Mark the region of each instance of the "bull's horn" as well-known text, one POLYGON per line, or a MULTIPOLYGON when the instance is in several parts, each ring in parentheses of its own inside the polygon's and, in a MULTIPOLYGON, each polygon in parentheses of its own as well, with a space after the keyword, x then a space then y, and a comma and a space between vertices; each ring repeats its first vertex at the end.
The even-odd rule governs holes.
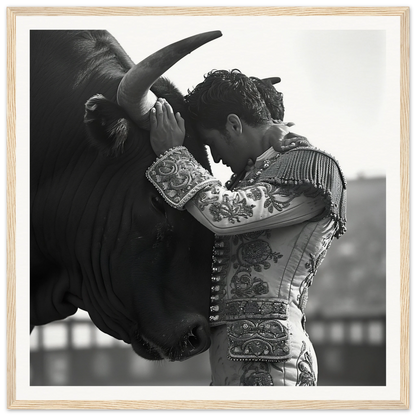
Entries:
POLYGON ((148 57, 130 69, 120 82, 117 93, 117 101, 119 105, 125 109, 133 120, 142 128, 150 129, 149 118, 149 112, 156 102, 157 98, 150 90, 151 87, 158 78, 178 61, 191 52, 208 42, 222 36, 221 31, 210 31, 186 38, 161 49, 148 57))
POLYGON ((273 85, 278 83, 282 80, 281 79, 280 77, 271 77, 269 78, 263 78, 262 81, 271 83, 273 85))

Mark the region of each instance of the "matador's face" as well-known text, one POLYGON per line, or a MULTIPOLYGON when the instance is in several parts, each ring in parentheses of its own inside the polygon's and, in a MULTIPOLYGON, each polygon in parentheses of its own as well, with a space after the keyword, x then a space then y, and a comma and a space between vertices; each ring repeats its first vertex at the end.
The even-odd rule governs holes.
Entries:
POLYGON ((215 163, 221 162, 230 168, 233 172, 238 174, 246 167, 248 159, 251 159, 251 150, 245 141, 238 138, 240 137, 230 133, 227 129, 223 132, 215 129, 204 129, 200 128, 198 129, 204 143, 209 146, 212 157, 215 163))

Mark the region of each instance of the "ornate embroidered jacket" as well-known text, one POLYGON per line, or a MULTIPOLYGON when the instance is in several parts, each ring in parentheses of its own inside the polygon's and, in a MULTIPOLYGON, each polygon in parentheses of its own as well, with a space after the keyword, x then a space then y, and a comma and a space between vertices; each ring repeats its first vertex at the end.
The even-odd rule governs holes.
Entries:
POLYGON ((186 209, 198 220, 217 234, 213 254, 213 265, 211 303, 212 346, 210 350, 214 385, 315 385, 317 380, 317 367, 315 353, 305 329, 305 311, 309 286, 333 239, 345 233, 346 184, 339 166, 331 156, 314 148, 297 148, 281 155, 271 148, 258 158, 253 168, 232 192, 225 188, 205 170, 201 167, 184 147, 176 147, 162 156, 148 169, 147 176, 168 203, 179 209, 186 209))

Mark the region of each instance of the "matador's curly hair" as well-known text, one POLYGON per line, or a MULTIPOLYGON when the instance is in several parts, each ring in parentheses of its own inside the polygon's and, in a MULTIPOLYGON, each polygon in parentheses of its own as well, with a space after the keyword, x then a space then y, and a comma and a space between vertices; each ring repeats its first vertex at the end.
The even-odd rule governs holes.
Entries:
POLYGON ((205 75, 204 81, 197 85, 185 98, 191 120, 195 122, 200 126, 207 129, 216 129, 220 131, 224 131, 228 114, 234 113, 250 126, 254 126, 265 123, 272 118, 282 120, 284 115, 283 95, 275 90, 271 82, 254 77, 249 77, 243 74, 237 68, 230 71, 224 70, 214 70, 205 75))

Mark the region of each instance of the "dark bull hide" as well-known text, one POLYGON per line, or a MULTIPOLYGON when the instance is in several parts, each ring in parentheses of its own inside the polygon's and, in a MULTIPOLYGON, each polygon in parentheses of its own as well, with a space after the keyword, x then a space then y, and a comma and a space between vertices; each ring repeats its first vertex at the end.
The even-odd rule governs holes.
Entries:
MULTIPOLYGON (((210 345, 208 322, 211 257, 213 235, 184 211, 177 211, 165 204, 145 177, 145 171, 156 158, 149 144, 148 112, 157 97, 164 97, 186 118, 183 97, 169 81, 159 77, 180 58, 208 41, 220 36, 221 32, 211 32, 187 39, 162 50, 136 66, 113 37, 105 31, 32 31, 30 55, 31 69, 31 116, 30 120, 31 166, 31 327, 68 317, 79 308, 87 311, 98 329, 130 344, 143 358, 181 360, 205 351, 210 345)), ((190 133, 185 143, 200 163, 209 168, 205 149, 190 133)))

